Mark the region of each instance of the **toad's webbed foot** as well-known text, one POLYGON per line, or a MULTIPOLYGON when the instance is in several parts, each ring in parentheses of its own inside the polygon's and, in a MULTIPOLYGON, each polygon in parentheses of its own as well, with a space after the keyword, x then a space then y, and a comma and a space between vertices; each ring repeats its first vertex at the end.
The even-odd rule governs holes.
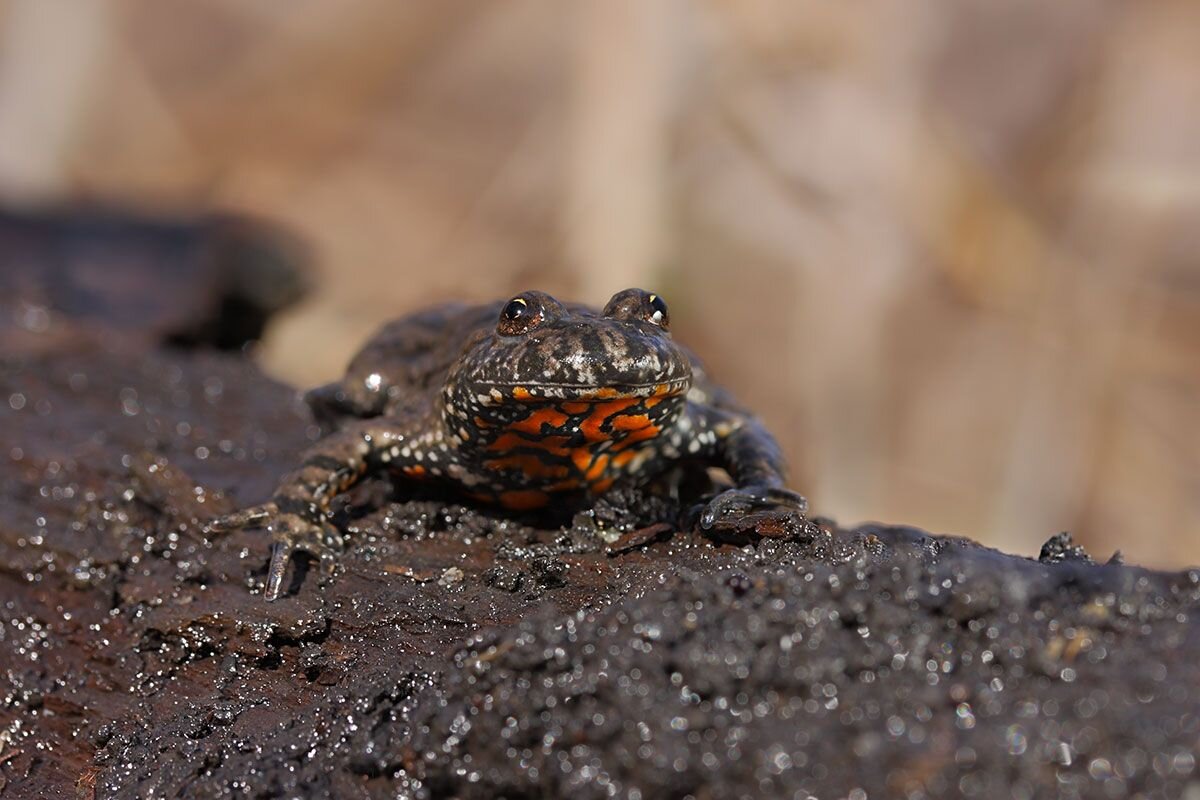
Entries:
POLYGON ((800 523, 807 509, 807 502, 803 496, 784 488, 758 485, 752 485, 729 489, 720 493, 706 504, 700 514, 700 527, 704 530, 744 530, 761 527, 776 530, 786 530, 796 526, 788 523, 800 523))
POLYGON ((310 519, 299 513, 281 512, 276 504, 272 502, 224 516, 210 522, 207 527, 211 531, 217 532, 249 527, 264 527, 270 532, 273 544, 264 597, 268 602, 280 597, 284 577, 292 555, 297 552, 305 552, 318 558, 323 572, 328 575, 333 569, 344 548, 342 534, 325 519, 310 519))

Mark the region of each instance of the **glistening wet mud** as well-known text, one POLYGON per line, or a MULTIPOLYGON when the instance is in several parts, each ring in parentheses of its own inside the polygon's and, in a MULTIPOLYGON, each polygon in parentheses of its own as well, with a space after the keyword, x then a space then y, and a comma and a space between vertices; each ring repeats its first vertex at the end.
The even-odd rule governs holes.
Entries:
MULTIPOLYGON (((34 292, 13 291, 2 304, 6 334, 0 340, 0 748, 0 797, 759 797, 1188 797, 1200 791, 1200 643, 1196 621, 1200 574, 1095 564, 1067 539, 1056 538, 1036 561, 904 527, 872 526, 849 531, 820 520, 793 538, 718 542, 674 525, 680 503, 652 493, 627 492, 558 525, 497 514, 432 490, 370 482, 338 512, 352 542, 341 569, 328 581, 301 564, 284 599, 268 605, 259 596, 269 550, 260 531, 205 535, 203 520, 264 498, 319 431, 294 391, 264 378, 244 356, 208 349, 220 336, 179 337, 175 323, 130 329, 128 313, 82 317, 34 292)), ((225 284, 156 271, 156 256, 144 259, 147 282, 170 275, 173 296, 191 279, 192 330, 219 330, 225 284)))

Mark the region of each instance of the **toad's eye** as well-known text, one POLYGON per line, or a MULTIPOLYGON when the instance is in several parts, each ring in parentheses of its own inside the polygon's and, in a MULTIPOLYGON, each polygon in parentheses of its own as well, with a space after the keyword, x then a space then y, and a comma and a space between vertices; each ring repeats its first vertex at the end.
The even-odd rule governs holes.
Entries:
POLYGON ((669 328, 669 314, 667 306, 662 297, 656 294, 650 294, 647 299, 650 312, 648 316, 649 321, 664 328, 669 328))
POLYGON ((518 336, 526 333, 541 323, 545 315, 545 303, 533 293, 527 293, 523 295, 515 297, 506 304, 501 311, 497 327, 498 333, 508 336, 518 336))
POLYGON ((515 322, 519 320, 530 313, 527 301, 521 298, 515 298, 508 303, 504 308, 502 314, 503 318, 509 322, 515 322))
POLYGON ((661 296, 638 289, 627 289, 614 295, 605 307, 602 315, 616 320, 646 322, 657 326, 664 330, 669 330, 669 314, 667 306, 661 296))

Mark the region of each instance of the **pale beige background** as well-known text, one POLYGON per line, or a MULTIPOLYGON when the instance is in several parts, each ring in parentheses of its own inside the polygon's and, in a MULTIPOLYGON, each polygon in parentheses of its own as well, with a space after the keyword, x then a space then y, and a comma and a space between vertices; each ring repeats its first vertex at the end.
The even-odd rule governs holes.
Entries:
POLYGON ((1200 561, 1200 5, 1190 2, 749 2, 637 0, 398 3, 393 0, 134 0, 106 3, 0 1, 0 197, 10 203, 83 198, 124 201, 156 209, 235 208, 282 220, 308 238, 319 260, 320 290, 271 329, 258 357, 275 374, 304 386, 329 379, 381 320, 444 298, 491 299, 531 286, 597 304, 627 284, 654 288, 671 301, 677 331, 780 436, 815 510, 844 519, 902 521, 1031 554, 1056 530, 1069 529, 1101 558, 1118 546, 1134 561, 1165 566, 1200 561))

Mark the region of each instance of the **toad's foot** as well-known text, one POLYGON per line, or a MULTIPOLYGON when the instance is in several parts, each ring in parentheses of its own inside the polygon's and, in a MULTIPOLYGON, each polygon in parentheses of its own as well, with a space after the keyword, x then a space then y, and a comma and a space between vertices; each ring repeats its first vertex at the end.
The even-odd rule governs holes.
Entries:
POLYGON ((208 524, 207 530, 219 532, 249 527, 265 527, 271 534, 273 544, 264 597, 268 601, 274 601, 280 596, 284 577, 292 555, 297 552, 304 552, 319 558, 323 573, 330 574, 344 548, 344 541, 339 531, 325 519, 311 520, 297 513, 280 512, 275 503, 269 503, 218 518, 208 524))
POLYGON ((222 533, 248 528, 262 527, 270 518, 279 513, 276 504, 272 502, 228 514, 209 521, 204 528, 205 532, 222 533))
POLYGON ((807 501, 799 494, 782 488, 753 485, 726 490, 709 501, 700 514, 700 527, 704 530, 747 530, 751 528, 784 532, 793 529, 798 530, 807 509, 807 501))

